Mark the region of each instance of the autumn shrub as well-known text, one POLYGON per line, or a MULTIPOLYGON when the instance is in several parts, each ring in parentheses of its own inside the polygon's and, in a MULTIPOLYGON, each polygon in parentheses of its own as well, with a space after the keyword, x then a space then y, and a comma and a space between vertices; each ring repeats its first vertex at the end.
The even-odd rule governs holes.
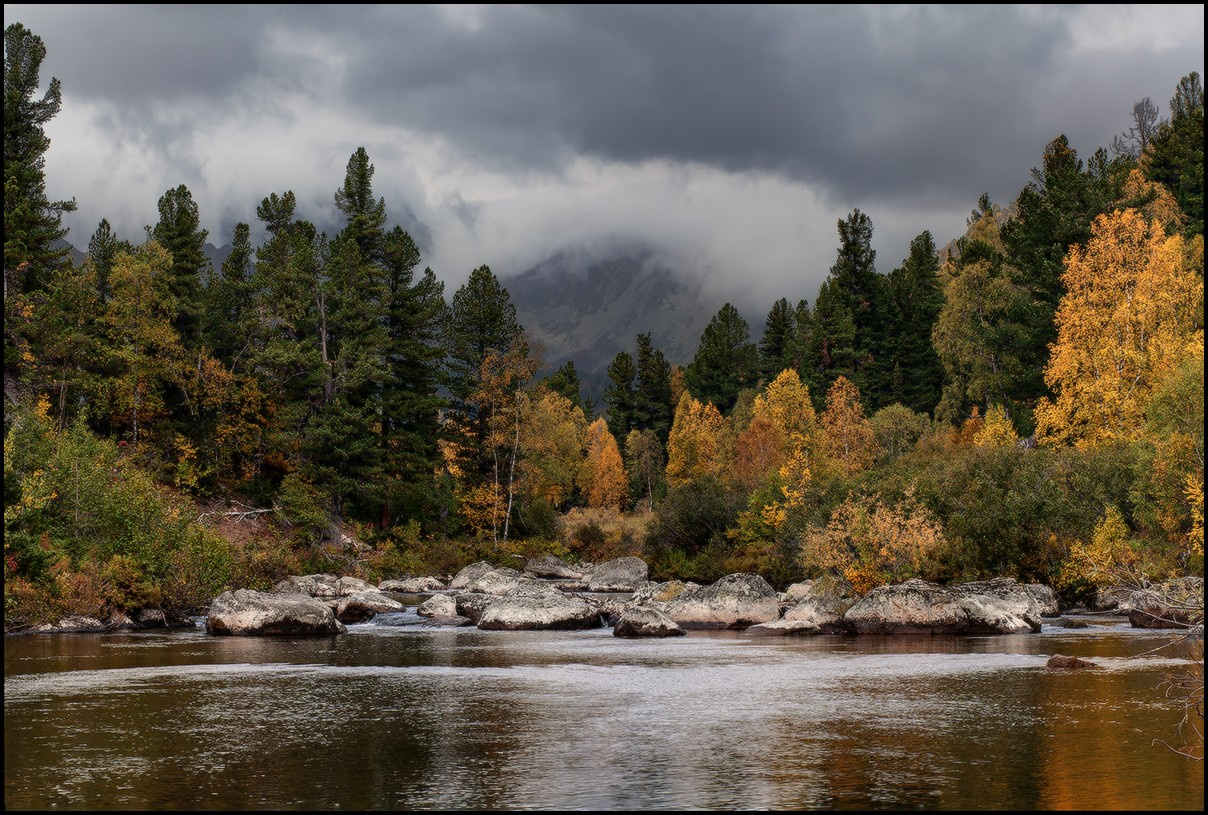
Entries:
POLYGON ((588 562, 599 562, 625 556, 634 556, 642 554, 642 543, 652 518, 650 513, 627 514, 605 507, 593 508, 581 507, 569 510, 560 520, 558 542, 569 556, 588 562))
POLYGON ((831 573, 843 575, 857 592, 864 593, 877 586, 928 575, 930 558, 945 542, 942 528, 932 514, 910 494, 893 504, 883 501, 880 496, 853 496, 837 507, 826 527, 811 527, 802 543, 801 560, 807 574, 831 573))

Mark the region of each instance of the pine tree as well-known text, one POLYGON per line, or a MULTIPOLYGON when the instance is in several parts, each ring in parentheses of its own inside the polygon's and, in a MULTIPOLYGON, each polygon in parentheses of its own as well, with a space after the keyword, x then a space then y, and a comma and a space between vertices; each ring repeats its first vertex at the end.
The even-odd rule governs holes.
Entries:
POLYGON ((1142 155, 1141 164, 1147 177, 1162 184, 1173 193, 1187 219, 1183 234, 1189 235, 1203 234, 1203 195, 1204 115, 1203 88, 1198 72, 1192 72, 1181 79, 1175 93, 1170 102, 1171 119, 1161 124, 1142 155))
POLYGON ((97 289, 102 301, 107 301, 110 293, 108 280, 115 258, 119 252, 133 252, 134 247, 127 241, 119 239, 113 232, 110 224, 107 219, 102 219, 89 241, 87 255, 93 266, 97 279, 97 289))
POLYGON ((178 312, 174 320, 174 326, 187 347, 194 348, 200 343, 203 312, 203 286, 208 280, 212 266, 204 251, 208 231, 200 228, 199 210, 188 188, 183 184, 165 192, 158 204, 160 218, 151 232, 151 237, 167 250, 172 258, 171 277, 173 295, 176 301, 178 312))
POLYGON ((925 231, 911 242, 909 256, 888 277, 890 319, 887 346, 891 351, 892 368, 898 373, 892 380, 891 398, 906 405, 916 412, 931 412, 939 402, 943 381, 943 369, 933 347, 931 335, 943 305, 943 296, 940 283, 938 255, 930 232, 925 231))
POLYGON ((439 463, 440 413, 447 402, 437 393, 444 378, 442 330, 447 316, 442 284, 429 267, 417 278, 415 272, 420 262, 420 253, 409 233, 396 226, 386 234, 383 245, 387 288, 385 346, 386 375, 381 394, 382 438, 385 478, 382 522, 389 525, 402 516, 428 515, 435 499, 432 475, 439 463))
POLYGON ((233 232, 231 250, 222 265, 221 274, 205 291, 204 332, 205 341, 215 356, 232 370, 247 363, 246 355, 251 335, 251 303, 254 292, 252 276, 254 251, 250 239, 250 226, 245 223, 238 223, 233 232))
POLYGON ((856 382, 863 392, 873 395, 883 392, 889 377, 885 344, 886 302, 885 280, 876 272, 872 237, 873 227, 870 217, 855 208, 848 218, 837 223, 840 241, 836 259, 820 292, 814 308, 813 344, 825 383, 829 384, 842 374, 856 382))
MULTIPOLYGON (((671 390, 671 367, 662 351, 653 347, 651 333, 638 334, 634 392, 634 409, 632 427, 641 430, 652 430, 664 444, 669 433, 672 417, 671 390)), ((623 434, 615 438, 626 438, 623 434)))
POLYGON ((50 144, 43 127, 59 112, 61 105, 61 87, 58 79, 53 77, 41 99, 35 99, 40 82, 40 68, 47 52, 42 40, 18 23, 13 23, 5 28, 4 45, 4 364, 6 382, 17 375, 24 360, 32 358, 26 334, 35 305, 25 296, 30 292, 44 287, 70 250, 57 244, 68 232, 61 225, 62 213, 75 210, 75 200, 50 202, 45 194, 44 157, 50 144))
POLYGON ((635 424, 636 400, 636 383, 637 371, 632 357, 629 353, 622 351, 617 354, 606 370, 610 381, 604 392, 604 401, 607 407, 607 422, 611 433, 616 437, 626 437, 635 424))
POLYGON ((360 147, 349 157, 344 183, 335 193, 336 208, 347 218, 343 232, 356 243, 363 259, 370 263, 379 263, 383 258, 385 236, 386 214, 384 198, 374 199, 371 181, 375 171, 364 147, 360 147))
POLYGON ((445 341, 449 356, 447 387, 456 401, 464 401, 477 387, 483 359, 491 351, 504 352, 523 331, 517 320, 515 307, 510 301, 510 296, 489 267, 484 265, 474 270, 465 284, 454 294, 446 325, 445 341))
POLYGON ((68 249, 55 245, 68 231, 60 226, 62 213, 75 210, 75 202, 50 202, 46 197, 44 172, 45 154, 51 144, 43 129, 59 112, 61 107, 61 84, 53 77, 41 99, 35 99, 40 82, 40 69, 47 52, 43 41, 19 23, 13 23, 5 28, 4 99, 4 241, 5 297, 34 288, 48 280, 50 274, 68 254, 68 249))
POLYGON ((759 364, 761 378, 766 382, 770 382, 782 371, 790 367, 795 367, 793 356, 796 327, 795 312, 786 298, 780 298, 773 305, 766 318, 763 335, 759 343, 759 364))
POLYGON ((595 400, 582 393, 582 384, 573 360, 568 360, 552 374, 542 379, 542 384, 550 390, 559 394, 581 408, 585 416, 591 416, 595 411, 595 400))
POLYGON ((758 374, 758 349, 749 340, 749 326, 732 304, 726 303, 710 321, 703 333, 695 357, 686 370, 687 387, 697 399, 714 405, 724 413, 733 407, 741 390, 755 386, 758 374))

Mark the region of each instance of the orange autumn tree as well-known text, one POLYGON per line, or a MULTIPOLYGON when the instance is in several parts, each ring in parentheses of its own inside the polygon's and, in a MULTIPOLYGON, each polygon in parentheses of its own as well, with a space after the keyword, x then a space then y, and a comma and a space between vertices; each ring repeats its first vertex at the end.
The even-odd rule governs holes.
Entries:
POLYGON ((874 432, 861 404, 859 388, 841 375, 835 381, 828 392, 826 406, 819 420, 828 457, 846 478, 870 467, 876 458, 877 448, 874 432))
POLYGON ((1036 410, 1038 440, 1052 444, 1069 443, 1087 447, 1116 440, 1133 441, 1143 438, 1145 409, 1156 387, 1191 353, 1198 332, 1202 348, 1203 314, 1203 283, 1193 269, 1202 266, 1202 242, 1189 251, 1180 235, 1167 236, 1161 225, 1131 208, 1099 216, 1092 226, 1092 236, 1085 247, 1073 245, 1066 257, 1063 281, 1066 290, 1056 314, 1058 334, 1044 378, 1055 394, 1055 400, 1042 399, 1036 410))
POLYGON ((603 418, 598 418, 588 427, 586 438, 586 456, 582 471, 582 485, 589 506, 595 508, 609 508, 620 511, 628 501, 628 476, 615 438, 608 429, 607 424, 603 418))

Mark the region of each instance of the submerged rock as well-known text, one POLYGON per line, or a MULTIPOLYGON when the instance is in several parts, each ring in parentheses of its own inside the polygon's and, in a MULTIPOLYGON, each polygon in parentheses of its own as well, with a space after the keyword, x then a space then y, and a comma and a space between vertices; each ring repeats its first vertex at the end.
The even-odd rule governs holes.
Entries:
POLYGON ((725 576, 709 586, 682 593, 664 606, 667 616, 686 629, 737 629, 778 619, 780 612, 777 594, 761 576, 748 573, 739 573, 725 576))
POLYGON ((1073 670, 1093 668, 1099 667, 1095 663, 1070 656, 1055 654, 1050 657, 1045 666, 1051 669, 1073 670))
POLYGON ((206 632, 217 635, 265 636, 284 635, 310 635, 344 633, 346 629, 329 606, 320 600, 300 594, 272 594, 248 590, 227 591, 213 601, 206 622, 206 632))
POLYGON ((616 622, 613 631, 614 636, 624 638, 684 636, 686 633, 682 627, 660 610, 653 606, 638 606, 626 607, 616 622))
POLYGON ((30 629, 31 633, 101 633, 106 631, 106 624, 97 618, 84 615, 71 615, 60 619, 55 623, 45 623, 37 625, 30 629))

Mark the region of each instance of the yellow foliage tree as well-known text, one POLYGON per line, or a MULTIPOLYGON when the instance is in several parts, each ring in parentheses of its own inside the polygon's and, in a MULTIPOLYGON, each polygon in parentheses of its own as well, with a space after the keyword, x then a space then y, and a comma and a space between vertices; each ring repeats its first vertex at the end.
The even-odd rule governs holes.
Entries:
POLYGON ((560 510, 569 499, 578 481, 580 468, 583 458, 588 425, 581 408, 562 395, 549 391, 534 397, 523 393, 522 398, 520 447, 522 455, 520 470, 521 493, 529 500, 540 498, 548 502, 550 506, 560 510))
POLYGON ((717 408, 710 403, 702 403, 685 391, 678 404, 669 436, 666 474, 669 485, 673 487, 681 486, 695 478, 707 475, 720 475, 724 470, 721 452, 721 439, 726 423, 717 408))
POLYGON ((1076 542, 1072 545, 1068 556, 1061 566, 1057 581, 1060 588, 1074 586, 1083 581, 1097 587, 1103 587, 1124 582, 1144 585, 1144 570, 1139 567, 1139 557, 1129 542, 1129 529, 1123 516, 1116 507, 1107 507, 1104 515, 1096 525, 1089 543, 1076 542))
POLYGON ((599 417, 587 429, 586 447, 587 453, 582 472, 583 487, 589 507, 621 510, 628 501, 628 478, 618 446, 604 419, 599 417))
POLYGON ((1202 334, 1203 308, 1203 281, 1190 269, 1196 262, 1188 257, 1181 236, 1167 236, 1158 221, 1147 221, 1140 212, 1131 209, 1098 216, 1092 227, 1092 236, 1085 248, 1074 245, 1066 256, 1063 280, 1066 290, 1056 314, 1058 333, 1044 379, 1056 395, 1055 401, 1041 400, 1036 410, 1038 440, 1090 446, 1115 440, 1138 440, 1143 433, 1145 408, 1155 388, 1184 358, 1197 330, 1202 334))
POLYGON ((753 410, 753 419, 765 419, 783 431, 786 442, 793 443, 796 436, 801 444, 813 435, 816 428, 816 418, 808 389, 801 381, 796 371, 792 369, 786 369, 779 374, 755 400, 753 410))
POLYGON ((998 405, 994 405, 989 408, 982 422, 981 428, 976 432, 973 438, 973 445, 979 447, 1007 447, 1015 445, 1020 440, 1013 424, 1004 407, 998 405))
POLYGON ((828 457, 845 476, 850 476, 871 466, 876 457, 877 449, 874 432, 861 404, 859 389, 845 377, 839 376, 828 391, 826 407, 820 418, 822 434, 828 457))

